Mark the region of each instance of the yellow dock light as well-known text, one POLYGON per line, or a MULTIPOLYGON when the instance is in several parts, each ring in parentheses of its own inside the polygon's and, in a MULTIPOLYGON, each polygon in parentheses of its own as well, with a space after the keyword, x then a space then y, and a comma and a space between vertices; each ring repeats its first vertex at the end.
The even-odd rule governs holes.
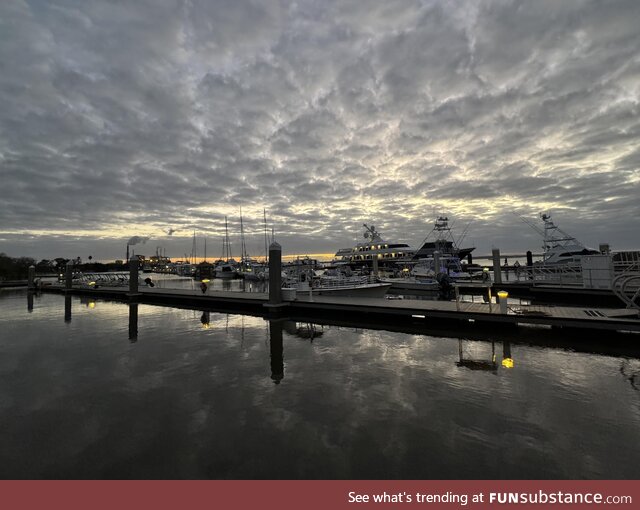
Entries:
POLYGON ((503 314, 507 314, 508 310, 507 306, 508 302, 507 297, 508 299, 508 292, 507 292, 503 290, 498 292, 497 294, 500 307, 500 313, 503 314))
POLYGON ((505 368, 509 368, 509 369, 514 367, 514 360, 511 358, 504 358, 502 361, 502 366, 505 368))
POLYGON ((208 283, 211 281, 208 279, 203 279, 202 282, 204 283, 208 283))
POLYGON ((95 301, 91 301, 88 303, 88 307, 91 309, 94 309, 96 305, 95 301))
POLYGON ((96 284, 96 282, 94 281, 90 282, 87 284, 90 286, 95 286, 96 284))

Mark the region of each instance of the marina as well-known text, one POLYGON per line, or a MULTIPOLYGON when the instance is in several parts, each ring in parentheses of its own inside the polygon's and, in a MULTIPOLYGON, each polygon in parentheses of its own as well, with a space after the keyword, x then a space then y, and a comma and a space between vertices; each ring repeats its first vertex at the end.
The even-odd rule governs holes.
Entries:
MULTIPOLYGON (((66 498, 31 489, 57 479, 62 493, 70 480, 92 481, 84 487, 129 485, 132 480, 206 480, 207 497, 196 503, 187 484, 165 484, 150 497, 147 483, 136 484, 140 500, 114 489, 101 506, 167 506, 244 508, 245 494, 257 499, 246 507, 328 509, 428 505, 429 509, 523 504, 580 506, 557 495, 600 497, 584 504, 638 504, 640 472, 640 146, 639 104, 640 2, 386 2, 285 1, 235 2, 36 2, 1 2, 0 168, 0 479, 12 480, 27 502, 33 492, 68 510, 76 510, 66 498), (548 486, 559 491, 543 504, 548 486)), ((97 490, 80 507, 91 507, 97 490)))

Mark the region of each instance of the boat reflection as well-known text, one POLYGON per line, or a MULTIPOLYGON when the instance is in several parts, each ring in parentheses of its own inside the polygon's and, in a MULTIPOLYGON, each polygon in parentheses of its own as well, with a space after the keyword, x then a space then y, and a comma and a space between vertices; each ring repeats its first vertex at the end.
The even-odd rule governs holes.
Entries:
POLYGON ((284 330, 289 334, 306 340, 307 339, 313 342, 313 339, 322 336, 324 332, 324 325, 307 322, 285 321, 284 330))

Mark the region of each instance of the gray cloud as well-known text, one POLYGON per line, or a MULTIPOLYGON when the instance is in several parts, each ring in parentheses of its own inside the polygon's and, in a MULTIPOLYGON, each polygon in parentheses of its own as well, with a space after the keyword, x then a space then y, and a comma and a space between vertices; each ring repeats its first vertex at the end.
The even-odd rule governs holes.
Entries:
MULTIPOLYGON (((506 1, 406 2, 318 2, 148 1, 128 3, 18 0, 0 6, 0 251, 43 257, 88 251, 98 258, 116 257, 132 234, 144 234, 180 254, 190 250, 190 236, 167 235, 167 223, 183 234, 195 229, 210 238, 222 238, 225 214, 234 218, 242 205, 246 227, 258 237, 265 206, 287 252, 331 252, 360 236, 361 222, 374 222, 388 239, 416 243, 426 235, 436 212, 447 212, 462 225, 473 219, 470 235, 483 252, 495 245, 510 249, 527 249, 538 240, 509 210, 532 217, 543 208, 555 209, 555 220, 591 245, 606 241, 616 248, 637 248, 640 190, 638 57, 640 4, 632 0, 607 4, 591 0, 567 3, 506 1)), ((235 236, 239 219, 232 218, 235 236)))

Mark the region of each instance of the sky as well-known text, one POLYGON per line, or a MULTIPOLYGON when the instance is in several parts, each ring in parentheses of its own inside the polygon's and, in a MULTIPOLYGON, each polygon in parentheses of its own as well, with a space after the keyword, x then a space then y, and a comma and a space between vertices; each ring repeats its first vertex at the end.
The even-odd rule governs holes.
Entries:
POLYGON ((346 0, 252 1, 230 0, 50 1, 3 0, 0 4, 0 253, 38 258, 77 257, 107 260, 124 257, 127 242, 133 235, 149 240, 136 246, 137 253, 153 254, 158 246, 175 259, 191 252, 194 229, 201 251, 206 237, 210 256, 221 255, 226 215, 233 253, 240 255, 240 208, 249 255, 264 254, 263 212, 285 254, 331 253, 362 240, 363 223, 373 224, 387 241, 419 245, 429 232, 437 215, 446 214, 463 245, 476 245, 476 254, 488 254, 494 246, 506 253, 540 250, 541 237, 520 218, 538 221, 540 212, 550 213, 557 224, 591 247, 608 242, 614 250, 640 248, 640 3, 636 1, 346 0))

